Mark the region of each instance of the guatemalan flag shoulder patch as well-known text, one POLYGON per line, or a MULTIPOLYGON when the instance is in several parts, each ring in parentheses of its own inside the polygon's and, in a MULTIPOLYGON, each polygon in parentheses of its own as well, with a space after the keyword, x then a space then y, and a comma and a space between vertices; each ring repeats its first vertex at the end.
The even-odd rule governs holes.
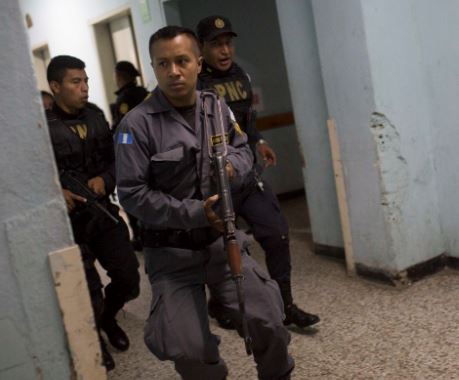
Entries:
POLYGON ((118 138, 117 140, 118 144, 132 144, 133 142, 133 137, 131 133, 120 133, 118 134, 118 138))

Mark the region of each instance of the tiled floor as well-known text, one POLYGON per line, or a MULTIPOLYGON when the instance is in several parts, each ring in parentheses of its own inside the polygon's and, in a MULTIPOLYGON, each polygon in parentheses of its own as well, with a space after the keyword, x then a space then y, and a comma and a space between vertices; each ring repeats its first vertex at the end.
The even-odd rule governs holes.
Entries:
MULTIPOLYGON (((459 271, 446 270, 414 284, 402 290, 360 278, 351 278, 346 275, 343 262, 314 255, 311 251, 311 238, 307 224, 305 200, 301 197, 281 203, 290 223, 293 266, 294 297, 297 304, 321 316, 322 321, 317 328, 303 331, 291 328, 292 338, 290 350, 296 361, 296 368, 292 379, 459 379, 459 271)), ((112 351, 116 362, 116 369, 109 373, 109 380, 179 379, 170 363, 160 362, 148 351, 143 342, 143 325, 148 311, 150 296, 148 280, 142 276, 142 293, 138 299, 128 304, 118 318, 121 325, 128 331, 132 344, 129 352, 119 353, 112 351)), ((257 379, 253 360, 245 355, 242 341, 235 332, 222 330, 212 321, 212 330, 223 339, 219 349, 230 370, 229 380, 257 379)), ((263 253, 254 243, 253 256, 263 263, 263 253)))

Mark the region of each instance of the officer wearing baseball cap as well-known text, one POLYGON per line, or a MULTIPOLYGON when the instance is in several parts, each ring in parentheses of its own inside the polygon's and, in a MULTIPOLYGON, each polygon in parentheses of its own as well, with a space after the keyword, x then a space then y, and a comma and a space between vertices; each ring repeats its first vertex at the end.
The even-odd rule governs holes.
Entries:
MULTIPOLYGON (((250 174, 246 179, 243 187, 233 194, 233 202, 236 213, 247 221, 251 228, 255 239, 262 247, 265 252, 267 267, 272 278, 278 283, 284 303, 285 325, 294 324, 300 327, 304 327, 313 325, 320 321, 319 316, 302 311, 293 301, 291 286, 291 262, 287 220, 280 210, 278 199, 267 182, 261 178, 262 171, 270 166, 276 166, 276 154, 256 128, 256 115, 252 107, 252 100, 253 96, 250 78, 246 72, 233 60, 235 50, 232 39, 238 35, 233 30, 230 20, 220 15, 214 15, 202 19, 197 26, 197 34, 200 41, 204 60, 199 78, 198 89, 213 89, 223 98, 230 107, 239 125, 248 136, 248 141, 255 157, 260 156, 263 162, 259 162, 255 164, 250 174)), ((232 328, 231 323, 220 306, 215 300, 211 299, 209 303, 209 314, 216 319, 221 327, 232 328)))
POLYGON ((220 35, 224 34, 228 34, 234 37, 237 37, 237 33, 232 30, 232 25, 229 19, 223 16, 210 16, 201 20, 198 25, 197 30, 197 34, 200 41, 211 41, 220 35))

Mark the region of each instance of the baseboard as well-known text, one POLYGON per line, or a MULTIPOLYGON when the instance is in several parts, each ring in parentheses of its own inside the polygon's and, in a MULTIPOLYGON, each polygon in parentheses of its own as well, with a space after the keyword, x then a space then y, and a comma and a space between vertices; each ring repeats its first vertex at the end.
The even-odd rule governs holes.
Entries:
POLYGON ((412 266, 402 271, 396 272, 387 271, 369 267, 365 265, 357 263, 356 268, 358 274, 369 279, 399 287, 400 286, 405 286, 409 284, 420 280, 428 276, 436 273, 444 269, 447 266, 448 256, 444 253, 438 256, 412 266))
POLYGON ((345 255, 344 248, 340 247, 325 245, 314 243, 312 244, 314 244, 313 249, 314 249, 314 253, 325 256, 343 259, 345 258, 345 255))
MULTIPOLYGON (((459 270, 459 258, 448 256, 445 252, 433 258, 412 266, 402 271, 397 272, 393 272, 371 267, 360 263, 356 263, 356 271, 358 275, 375 281, 396 286, 403 286, 420 280, 430 275, 437 273, 447 267, 457 270, 459 270)), ((324 245, 314 243, 314 252, 319 255, 337 258, 344 260, 345 256, 344 252, 344 248, 324 245)))
POLYGON ((448 256, 447 259, 447 266, 452 269, 459 270, 459 258, 457 257, 448 256))
POLYGON ((305 196, 305 190, 303 189, 297 189, 299 190, 294 190, 278 194, 277 193, 277 198, 280 200, 287 200, 299 197, 300 196, 305 196))

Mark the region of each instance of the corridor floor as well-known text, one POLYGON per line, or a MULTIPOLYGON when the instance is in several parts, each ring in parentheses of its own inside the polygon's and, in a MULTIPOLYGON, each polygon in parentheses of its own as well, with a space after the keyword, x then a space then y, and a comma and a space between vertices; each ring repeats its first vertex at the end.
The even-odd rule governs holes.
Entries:
MULTIPOLYGON (((306 205, 303 197, 281 202, 290 223, 293 266, 293 286, 295 302, 308 311, 319 314, 322 320, 317 327, 304 330, 291 328, 292 340, 289 349, 297 364, 292 378, 297 380, 318 379, 459 379, 459 272, 448 269, 401 289, 356 277, 352 278, 346 275, 344 262, 312 254, 311 236, 303 218, 307 213, 306 205)), ((141 296, 129 303, 119 315, 118 320, 131 338, 131 348, 126 352, 112 351, 117 366, 108 376, 110 380, 148 379, 169 380, 179 379, 170 363, 157 360, 148 350, 143 342, 143 326, 148 313, 150 298, 150 288, 147 278, 143 274, 141 296)), ((235 332, 221 329, 213 320, 211 326, 213 332, 221 337, 220 351, 230 370, 229 380, 257 379, 253 358, 246 357, 242 340, 235 332)), ((264 266, 262 250, 253 242, 252 254, 264 266)))

